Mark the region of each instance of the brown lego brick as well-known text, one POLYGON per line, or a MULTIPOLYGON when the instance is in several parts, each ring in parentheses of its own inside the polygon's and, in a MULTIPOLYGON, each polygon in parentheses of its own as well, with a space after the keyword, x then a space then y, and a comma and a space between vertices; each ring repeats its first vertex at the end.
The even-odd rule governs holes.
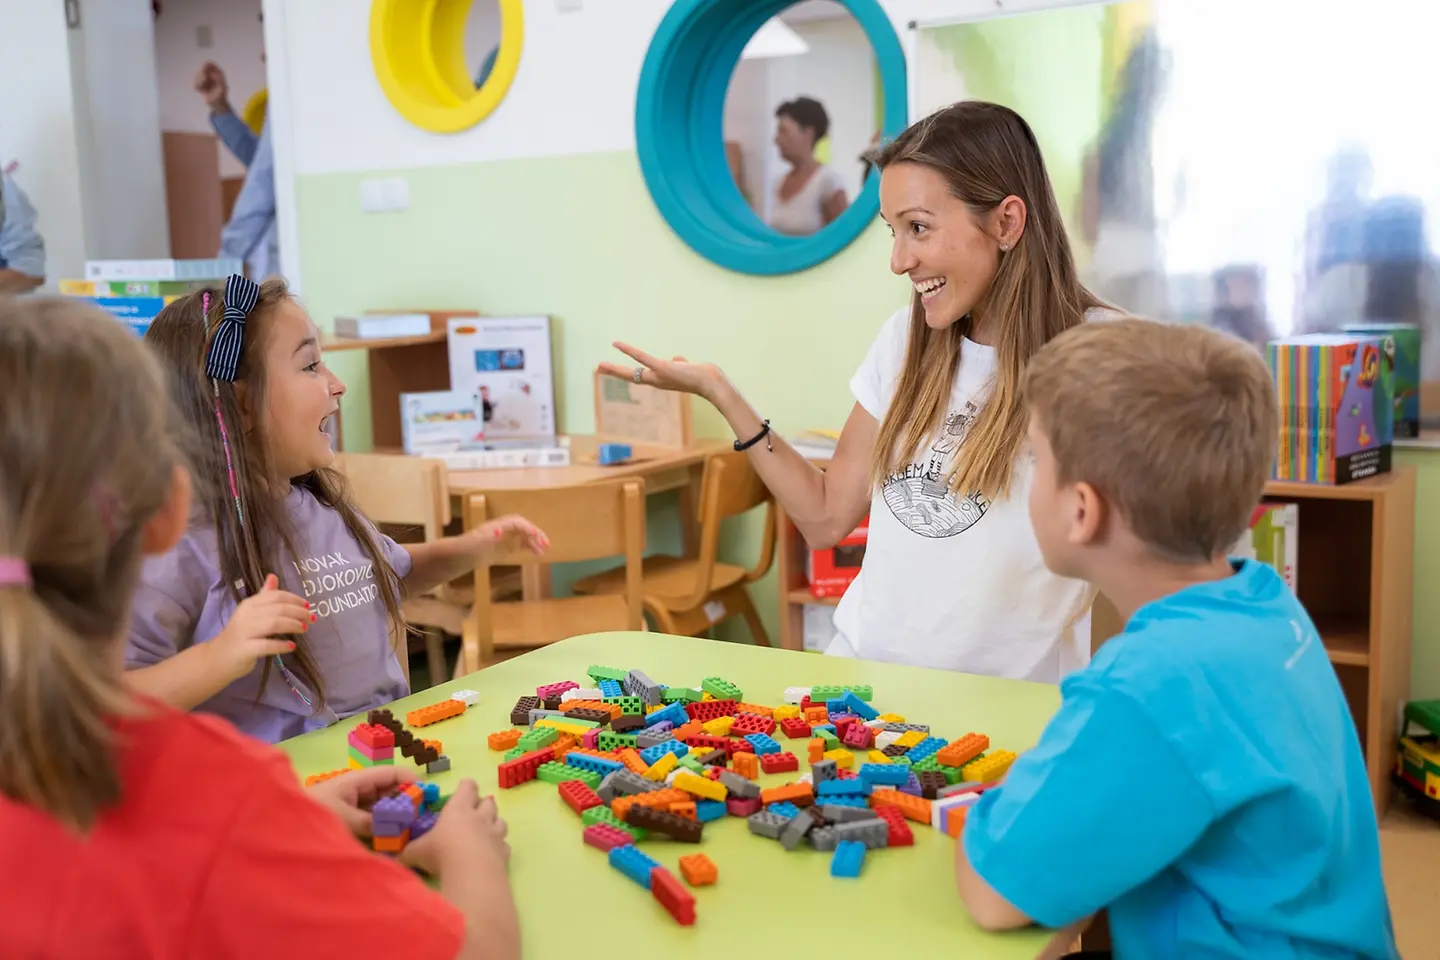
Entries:
POLYGON ((938 791, 948 786, 948 779, 942 771, 925 770, 918 773, 917 778, 920 784, 924 798, 931 800, 936 798, 938 791))
POLYGON ((643 730, 646 726, 645 717, 634 714, 627 714, 611 720, 610 726, 613 731, 619 733, 629 733, 634 731, 643 730))
POLYGON ((900 746, 897 744, 891 744, 882 749, 882 753, 888 757, 898 757, 904 755, 909 748, 900 746))
POLYGON ((667 836, 678 841, 694 843, 700 842, 702 835, 702 826, 696 821, 669 812, 646 806, 633 805, 626 811, 625 822, 634 826, 667 836))
POLYGON ((725 766, 728 760, 728 753, 723 749, 718 748, 695 758, 701 765, 713 766, 725 766))
POLYGON ((594 722, 603 726, 610 723, 611 718, 611 714, 607 711, 585 708, 566 712, 566 716, 594 722))

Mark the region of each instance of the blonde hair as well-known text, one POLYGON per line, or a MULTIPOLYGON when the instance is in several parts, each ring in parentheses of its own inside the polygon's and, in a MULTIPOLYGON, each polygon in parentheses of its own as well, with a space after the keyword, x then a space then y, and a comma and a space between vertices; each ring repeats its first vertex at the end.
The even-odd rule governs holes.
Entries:
MULTIPOLYGON (((996 376, 991 394, 968 430, 948 480, 951 488, 965 495, 978 492, 992 499, 1008 493, 1014 464, 1028 427, 1019 391, 1026 362, 1053 336, 1082 322, 1087 309, 1105 305, 1081 285, 1054 194, 1037 141, 1027 123, 1010 108, 980 101, 961 101, 940 110, 910 126, 896 140, 870 155, 880 169, 903 162, 927 166, 945 176, 953 195, 965 203, 977 217, 990 212, 1011 194, 1024 202, 1028 216, 1021 239, 1001 258, 997 274, 982 304, 992 328, 998 331, 996 376)), ((960 360, 961 344, 973 325, 965 318, 938 332, 928 327, 919 294, 912 297, 908 345, 896 388, 877 437, 871 473, 877 482, 903 469, 918 448, 939 429, 946 414, 960 360)))
POLYGON ((1052 449, 1059 484, 1088 483, 1123 516, 1134 534, 1158 557, 1180 563, 1207 562, 1230 548, 1247 527, 1252 509, 1259 503, 1276 454, 1279 426, 1278 401, 1269 371, 1258 351, 1238 338, 1203 326, 1174 326, 1133 318, 1087 324, 1058 336, 1035 355, 1026 374, 1024 392, 1036 420, 1052 449))
POLYGON ((134 335, 103 311, 70 299, 0 297, 0 555, 17 558, 29 567, 31 584, 0 584, 0 793, 83 830, 121 793, 109 720, 130 704, 121 690, 119 646, 141 569, 144 528, 169 497, 176 468, 183 465, 160 367, 134 335))
MULTIPOLYGON (((181 415, 189 420, 197 497, 215 531, 220 571, 236 602, 259 591, 269 573, 281 571, 283 557, 299 557, 295 545, 302 532, 294 530, 283 501, 270 491, 272 458, 263 417, 255 417, 252 430, 241 430, 243 419, 235 388, 242 381, 248 388, 248 404, 252 410, 267 410, 265 352, 270 321, 279 307, 293 300, 283 279, 273 277, 261 284, 257 302, 247 317, 235 384, 218 380, 218 389, 205 375, 205 358, 224 313, 223 289, 209 289, 193 293, 166 306, 152 323, 144 338, 170 369, 173 394, 181 415), (217 418, 217 402, 226 427, 230 462, 217 418), (228 481, 232 462, 236 488, 233 494, 228 481), (236 510, 236 498, 245 521, 242 526, 236 510)), ((335 510, 373 565, 391 628, 392 644, 399 644, 407 635, 401 608, 403 587, 372 528, 355 505, 342 474, 328 467, 289 481, 310 491, 320 503, 335 510)), ((316 694, 312 707, 317 714, 326 702, 323 678, 304 633, 284 637, 294 643, 294 673, 316 694)), ((263 691, 273 665, 268 657, 262 669, 259 691, 263 691)))

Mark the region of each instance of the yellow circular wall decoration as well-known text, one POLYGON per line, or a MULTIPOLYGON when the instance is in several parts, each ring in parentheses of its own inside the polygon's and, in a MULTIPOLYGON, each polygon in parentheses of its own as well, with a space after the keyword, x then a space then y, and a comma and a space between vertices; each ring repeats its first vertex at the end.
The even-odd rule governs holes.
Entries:
POLYGON ((490 114, 504 97, 517 74, 523 38, 522 0, 499 0, 501 35, 494 66, 482 87, 475 88, 473 66, 466 63, 464 45, 465 27, 473 0, 373 0, 370 27, 371 57, 378 80, 392 106, 412 124, 434 133, 453 133, 473 127, 490 114))

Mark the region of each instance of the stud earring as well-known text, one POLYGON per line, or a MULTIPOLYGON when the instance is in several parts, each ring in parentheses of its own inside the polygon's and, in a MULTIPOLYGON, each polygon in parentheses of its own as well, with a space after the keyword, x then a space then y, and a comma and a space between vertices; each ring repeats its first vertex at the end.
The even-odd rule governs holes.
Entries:
POLYGON ((1008 244, 1001 244, 999 248, 1002 252, 1008 252, 1009 246, 1008 244))

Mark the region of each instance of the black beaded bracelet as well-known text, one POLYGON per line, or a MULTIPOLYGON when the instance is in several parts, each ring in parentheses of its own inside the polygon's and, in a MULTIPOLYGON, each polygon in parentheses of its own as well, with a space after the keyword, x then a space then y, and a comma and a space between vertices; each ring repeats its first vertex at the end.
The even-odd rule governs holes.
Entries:
POLYGON ((773 446, 771 442, 768 438, 770 433, 770 422, 767 418, 763 423, 761 431, 751 439, 742 443, 738 438, 734 443, 734 448, 737 452, 746 450, 757 443, 764 437, 767 442, 767 450, 773 451, 773 446))

